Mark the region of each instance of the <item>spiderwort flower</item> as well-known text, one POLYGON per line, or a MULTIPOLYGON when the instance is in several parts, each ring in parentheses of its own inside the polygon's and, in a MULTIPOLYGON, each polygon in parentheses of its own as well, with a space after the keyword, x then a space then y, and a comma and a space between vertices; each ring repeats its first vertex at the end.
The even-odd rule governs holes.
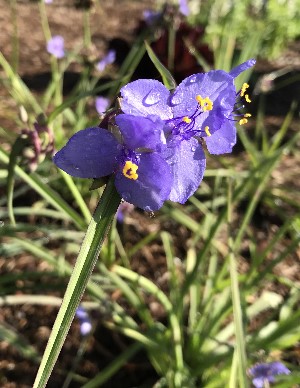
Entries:
POLYGON ((249 370, 249 374, 253 377, 252 381, 253 385, 257 388, 263 388, 266 384, 264 383, 271 383, 275 382, 275 376, 278 375, 284 374, 286 375, 290 374, 290 370, 284 365, 280 362, 276 361, 278 362, 265 363, 261 363, 256 365, 249 370))
POLYGON ((101 60, 97 63, 96 68, 99 70, 97 71, 103 72, 107 66, 113 63, 116 59, 116 51, 112 49, 113 50, 109 50, 106 56, 101 60))
POLYGON ((47 51, 55 57, 59 59, 63 58, 65 56, 64 45, 64 39, 62 36, 58 35, 54 36, 47 42, 47 51))
MULTIPOLYGON (((248 85, 244 84, 241 90, 236 93, 234 79, 241 73, 255 64, 255 60, 252 59, 232 69, 229 73, 219 70, 195 74, 183 80, 181 84, 171 93, 163 84, 156 80, 144 79, 131 82, 121 89, 121 108, 123 112, 138 116, 158 115, 165 123, 165 133, 167 140, 167 147, 163 150, 162 154, 171 167, 173 178, 173 184, 169 199, 183 204, 195 191, 202 180, 205 168, 205 156, 201 146, 196 139, 205 138, 208 151, 213 154, 221 154, 231 152, 236 140, 235 118, 242 106, 241 99, 251 102, 246 90, 248 85)), ((250 115, 246 114, 240 118, 239 123, 244 124, 250 115)))
POLYGON ((77 132, 68 142, 54 157, 54 163, 60 168, 74 177, 89 178, 99 178, 115 173, 115 185, 118 192, 123 199, 147 211, 158 210, 169 196, 172 183, 172 177, 169 165, 159 153, 165 145, 165 139, 163 129, 164 123, 159 117, 152 115, 145 117, 138 117, 131 115, 121 114, 114 118, 121 134, 114 135, 107 130, 99 127, 90 128, 77 132))
POLYGON ((76 316, 78 319, 80 323, 80 332, 82 336, 86 336, 87 335, 91 332, 92 328, 92 324, 91 323, 90 318, 86 310, 81 306, 79 306, 76 311, 76 316))
POLYGON ((134 205, 131 204, 126 202, 122 202, 119 207, 116 215, 117 221, 122 224, 124 221, 125 217, 131 213, 134 209, 134 205))
POLYGON ((95 101, 95 106, 98 113, 100 115, 104 114, 104 113, 107 109, 109 107, 110 103, 109 99, 99 96, 101 97, 97 97, 95 101))

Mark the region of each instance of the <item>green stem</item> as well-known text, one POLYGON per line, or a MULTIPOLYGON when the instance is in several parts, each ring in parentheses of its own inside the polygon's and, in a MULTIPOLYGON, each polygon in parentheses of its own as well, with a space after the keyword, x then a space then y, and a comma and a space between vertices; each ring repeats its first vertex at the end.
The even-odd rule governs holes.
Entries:
POLYGON ((60 170, 62 176, 69 188, 75 200, 83 215, 85 220, 88 224, 91 218, 91 214, 80 192, 74 182, 72 177, 64 172, 65 171, 60 170))
POLYGON ((237 266, 235 257, 234 244, 231 231, 232 207, 232 184, 229 179, 228 192, 228 211, 227 215, 228 223, 228 235, 230 236, 228 240, 229 250, 229 263, 230 279, 232 300, 233 314, 234 326, 235 330, 236 346, 236 355, 238 360, 239 384, 240 388, 247 388, 248 386, 246 371, 247 369, 247 362, 246 349, 244 329, 240 294, 239 287, 237 266))
POLYGON ((105 238, 107 235, 121 199, 115 188, 113 178, 111 178, 108 182, 89 225, 71 277, 60 309, 56 319, 45 351, 38 372, 33 388, 44 388, 50 376, 66 337, 88 281, 96 262, 105 238))

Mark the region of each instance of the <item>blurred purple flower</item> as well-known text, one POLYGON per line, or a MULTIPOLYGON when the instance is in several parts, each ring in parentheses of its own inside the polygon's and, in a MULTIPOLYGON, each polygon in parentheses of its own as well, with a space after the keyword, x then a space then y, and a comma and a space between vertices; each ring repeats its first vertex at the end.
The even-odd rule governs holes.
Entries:
POLYGON ((95 104, 96 109, 99 115, 101 115, 106 111, 110 104, 110 100, 104 97, 100 96, 101 97, 96 97, 95 104))
POLYGON ((45 4, 51 4, 53 1, 54 0, 44 0, 45 4))
POLYGON ((184 16, 188 16, 190 14, 190 10, 187 3, 187 0, 179 0, 179 9, 180 13, 184 15, 184 16))
POLYGON ((62 36, 58 35, 54 36, 47 42, 47 51, 55 57, 59 59, 64 57, 65 56, 64 45, 64 39, 62 36))
POLYGON ((149 10, 145 10, 143 13, 143 17, 147 25, 151 26, 152 25, 158 21, 162 15, 162 13, 157 11, 149 10))
POLYGON ((116 216, 119 223, 123 223, 124 222, 124 218, 134 210, 134 205, 131 204, 126 202, 122 202, 119 206, 116 216))
POLYGON ((97 63, 96 68, 101 72, 103 72, 105 69, 107 65, 111 64, 115 61, 116 57, 116 51, 112 49, 113 50, 109 50, 106 56, 101 60, 97 63))
POLYGON ((250 85, 244 84, 241 90, 236 92, 234 81, 238 75, 255 64, 255 60, 252 59, 232 69, 229 73, 221 70, 211 71, 207 73, 198 73, 186 78, 174 91, 170 92, 163 84, 156 80, 142 79, 129 83, 121 89, 121 108, 123 112, 138 116, 156 115, 166 122, 164 129, 167 142, 167 146, 163 151, 162 155, 169 165, 173 176, 173 184, 170 194, 169 199, 176 202, 183 203, 192 195, 199 186, 204 174, 206 164, 205 157, 202 147, 198 142, 198 138, 205 138, 208 151, 212 154, 223 154, 231 151, 236 142, 236 129, 235 125, 236 117, 239 117, 239 124, 245 124, 250 114, 241 115, 239 110, 243 107, 242 98, 250 102, 246 89, 250 85))
POLYGON ((277 361, 278 362, 265 363, 261 363, 256 365, 249 370, 249 374, 253 377, 252 381, 253 385, 257 388, 262 388, 264 387, 266 382, 271 383, 275 382, 275 376, 278 375, 284 374, 286 375, 290 374, 290 370, 283 364, 282 363, 277 361))
POLYGON ((118 192, 124 200, 147 211, 158 210, 169 196, 172 183, 172 178, 169 166, 158 151, 165 145, 164 123, 160 118, 154 115, 148 115, 148 117, 138 117, 127 114, 121 114, 114 118, 121 133, 116 137, 110 132, 100 127, 90 128, 77 132, 59 152, 53 158, 54 163, 60 168, 72 176, 84 178, 99 178, 115 174, 115 185, 118 192))
POLYGON ((86 310, 81 306, 79 306, 76 311, 76 316, 78 319, 80 323, 80 332, 82 336, 86 336, 87 335, 91 332, 92 328, 92 324, 91 323, 90 318, 86 310))

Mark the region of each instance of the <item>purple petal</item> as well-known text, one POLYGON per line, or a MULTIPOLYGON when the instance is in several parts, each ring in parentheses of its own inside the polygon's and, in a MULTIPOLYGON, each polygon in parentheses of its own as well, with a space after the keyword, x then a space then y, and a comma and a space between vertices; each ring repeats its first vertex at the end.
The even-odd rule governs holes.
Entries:
POLYGON ((207 148, 210 154, 220 154, 231 153, 233 147, 236 143, 236 131, 235 122, 228 120, 226 120, 220 129, 211 135, 205 138, 207 148))
POLYGON ((169 149, 170 153, 166 160, 171 168, 173 179, 173 183, 169 199, 175 202, 185 203, 190 196, 198 189, 203 177, 206 165, 205 155, 201 146, 196 139, 192 138, 190 140, 181 142, 174 150, 169 149))
POLYGON ((253 385, 257 388, 263 388, 264 386, 264 378, 262 377, 256 377, 258 378, 254 378, 252 381, 253 385))
POLYGON ((63 58, 65 54, 64 47, 64 39, 62 36, 58 35, 57 36, 53 36, 47 43, 47 52, 51 54, 57 58, 63 58))
POLYGON ((140 161, 137 172, 138 176, 138 180, 132 180, 125 177, 121 172, 117 173, 115 183, 117 190, 124 200, 134 205, 147 211, 154 211, 159 209, 167 199, 169 195, 172 183, 172 178, 169 165, 165 162, 159 154, 153 153, 145 153, 140 156, 140 161))
POLYGON ((203 129, 208 125, 210 133, 213 133, 221 128, 225 120, 232 112, 236 97, 236 93, 233 78, 223 71, 220 70, 203 73, 195 74, 185 79, 176 89, 174 93, 170 98, 169 103, 172 108, 175 117, 187 116, 191 117, 197 110, 198 104, 196 100, 196 96, 199 95, 203 98, 209 97, 209 98, 213 103, 213 109, 202 113, 196 117, 194 129, 202 130, 201 136, 207 136, 203 129))
POLYGON ((166 142, 163 130, 164 126, 164 122, 160 118, 156 116, 148 116, 147 118, 139 116, 135 116, 126 114, 119 114, 115 120, 122 134, 124 141, 125 145, 129 148, 134 150, 141 147, 148 148, 154 150, 163 143, 167 143, 166 142))
POLYGON ((106 111, 110 104, 110 100, 107 98, 100 96, 101 97, 97 97, 95 101, 95 106, 97 111, 99 115, 101 115, 106 111))
POLYGON ((184 16, 188 16, 190 13, 189 6, 188 8, 187 0, 179 0, 179 10, 184 16))
POLYGON ((139 79, 141 80, 134 81, 121 88, 121 108, 124 113, 131 114, 138 116, 143 116, 154 115, 158 116, 162 119, 168 119, 172 117, 172 113, 171 109, 168 105, 169 91, 163 84, 158 81, 149 79, 139 79))
POLYGON ((80 332, 82 336, 86 336, 87 335, 91 332, 92 328, 92 325, 90 321, 83 321, 80 325, 80 332))
POLYGON ((61 169, 68 173, 71 176, 83 178, 99 178, 111 174, 114 170, 116 163, 116 158, 120 152, 118 149, 118 142, 111 133, 104 129, 97 127, 93 128, 90 128, 80 131, 73 135, 65 146, 61 150, 57 152, 53 159, 54 163, 61 169))
POLYGON ((111 64, 115 61, 116 57, 116 53, 115 50, 109 50, 106 56, 101 60, 97 63, 96 67, 101 73, 105 69, 107 65, 111 64))
POLYGON ((255 65, 256 61, 255 59, 251 59, 239 65, 232 69, 229 73, 233 78, 236 78, 239 74, 243 72, 249 68, 253 67, 255 65))

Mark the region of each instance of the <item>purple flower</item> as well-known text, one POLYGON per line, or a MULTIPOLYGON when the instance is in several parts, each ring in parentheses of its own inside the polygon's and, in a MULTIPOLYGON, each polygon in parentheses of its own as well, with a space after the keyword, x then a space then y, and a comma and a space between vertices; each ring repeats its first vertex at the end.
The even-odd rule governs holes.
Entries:
POLYGON ((115 174, 115 185, 118 192, 123 199, 147 211, 158 210, 169 196, 172 184, 172 177, 169 165, 158 152, 165 146, 164 123, 160 118, 154 115, 148 115, 148 117, 137 117, 132 115, 122 114, 116 117, 116 122, 121 133, 114 135, 106 129, 96 127, 87 129, 77 132, 59 152, 53 158, 55 164, 72 176, 84 178, 98 178, 115 174))
POLYGON ((134 205, 131 204, 126 202, 122 202, 124 203, 121 203, 118 209, 116 216, 119 223, 123 223, 124 222, 124 218, 134 210, 134 205))
POLYGON ((53 36, 47 43, 47 51, 54 56, 59 59, 64 57, 65 56, 64 45, 64 39, 62 36, 58 35, 57 36, 53 36))
POLYGON ((188 16, 190 12, 187 2, 187 0, 179 0, 179 10, 184 16, 188 16))
POLYGON ((98 97, 97 97, 95 101, 95 106, 97 111, 99 115, 101 115, 106 111, 110 104, 110 100, 104 97, 100 97, 102 96, 98 97))
POLYGON ((97 63, 96 68, 101 72, 103 72, 105 69, 107 65, 111 64, 115 61, 116 57, 116 51, 114 50, 109 50, 106 56, 101 60, 97 63))
POLYGON ((256 365, 249 370, 249 374, 253 377, 252 381, 253 385, 257 388, 262 388, 264 387, 266 382, 271 383, 275 382, 275 376, 278 375, 284 374, 286 375, 290 374, 290 370, 284 365, 280 362, 273 362, 269 363, 261 363, 256 365))
POLYGON ((52 0, 44 0, 44 3, 46 4, 50 4, 54 1, 52 0))
POLYGON ((166 122, 164 129, 168 145, 162 151, 162 155, 171 167, 173 178, 173 184, 170 194, 169 199, 176 202, 185 203, 198 187, 203 177, 205 166, 205 156, 202 148, 197 139, 205 138, 208 151, 213 154, 221 154, 231 152, 236 142, 236 130, 235 125, 236 115, 241 116, 239 123, 245 124, 250 114, 242 115, 238 112, 243 106, 241 102, 242 97, 250 103, 249 95, 245 93, 248 85, 244 84, 241 90, 237 93, 235 89, 234 80, 239 74, 255 64, 255 60, 252 59, 232 69, 229 73, 219 70, 195 74, 185 79, 172 93, 159 81, 148 79, 134 81, 121 88, 121 108, 125 113, 140 116, 156 115, 166 122))
POLYGON ((82 336, 86 336, 87 335, 91 332, 92 328, 92 324, 91 323, 90 318, 86 310, 81 306, 80 305, 76 311, 76 316, 79 320, 80 324, 80 332, 82 336))

